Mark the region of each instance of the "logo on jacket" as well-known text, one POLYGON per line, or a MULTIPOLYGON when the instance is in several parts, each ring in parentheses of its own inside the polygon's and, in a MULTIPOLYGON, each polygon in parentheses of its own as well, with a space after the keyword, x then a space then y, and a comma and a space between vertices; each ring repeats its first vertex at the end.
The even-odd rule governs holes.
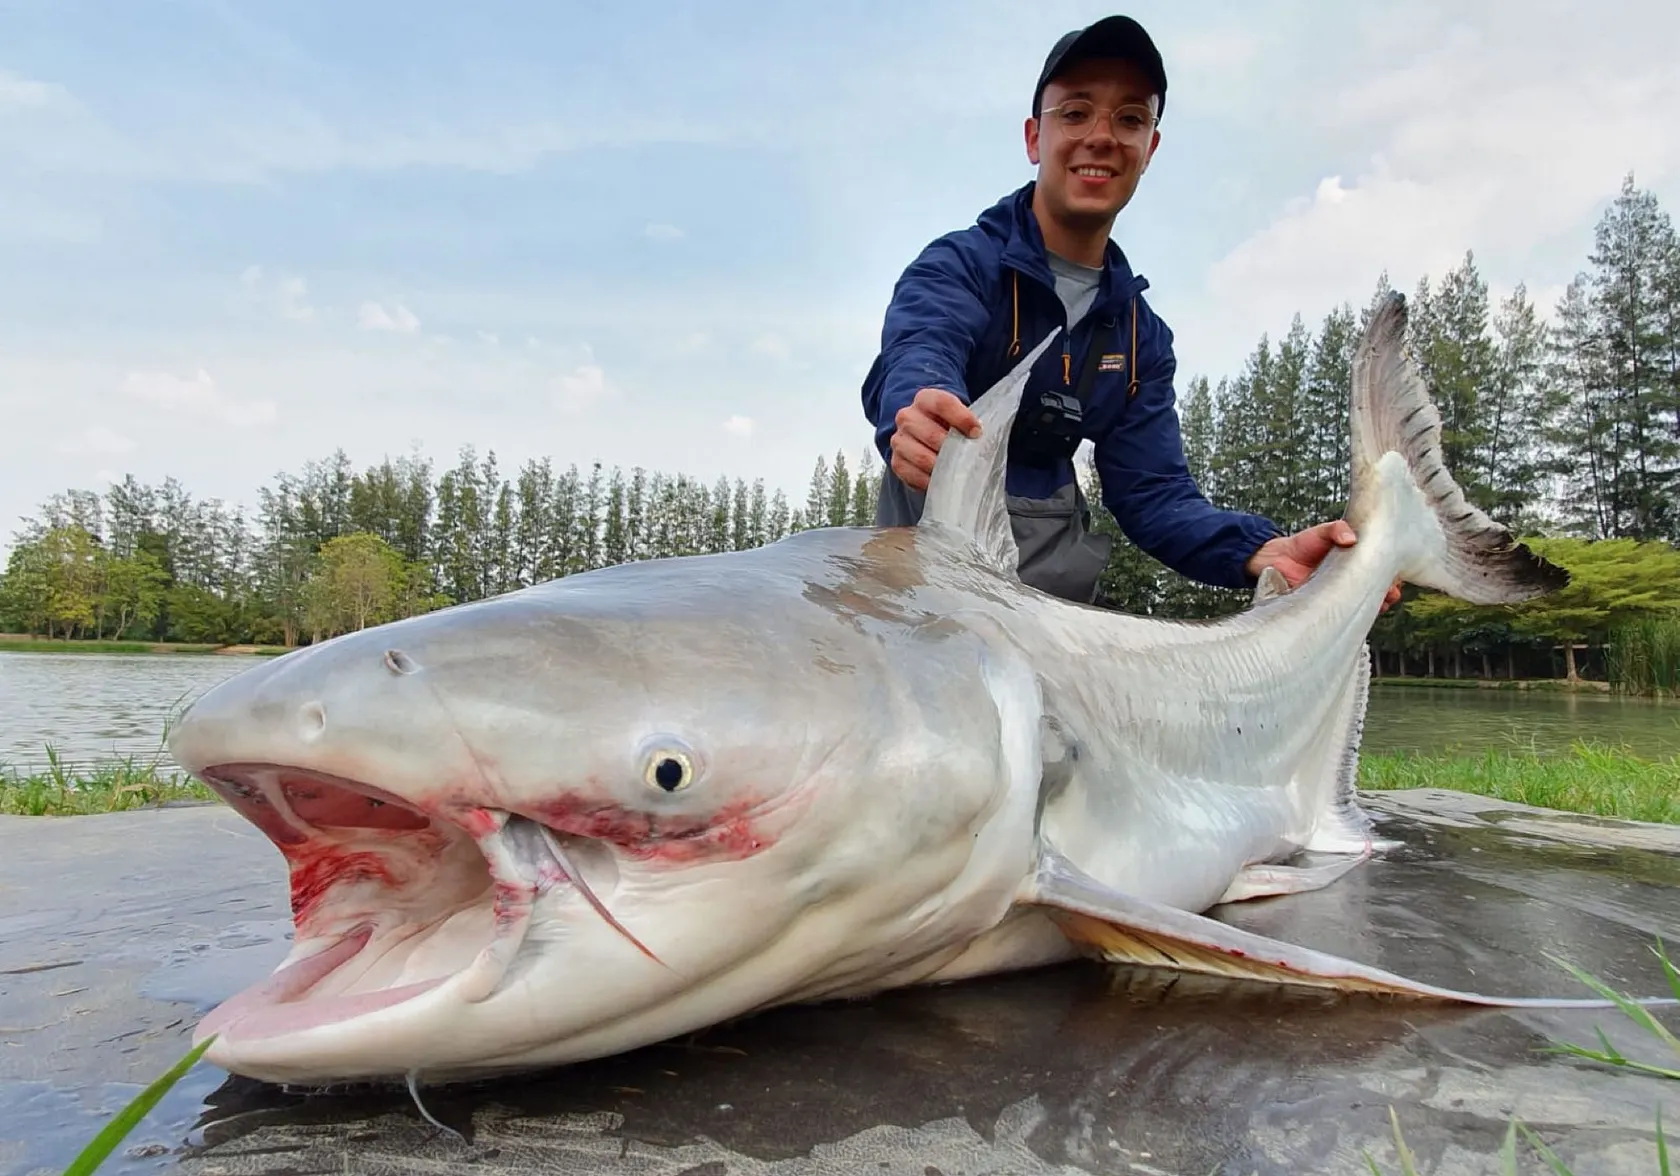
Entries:
POLYGON ((1100 358, 1098 368, 1099 372, 1124 372, 1126 365, 1126 353, 1103 353, 1100 358))

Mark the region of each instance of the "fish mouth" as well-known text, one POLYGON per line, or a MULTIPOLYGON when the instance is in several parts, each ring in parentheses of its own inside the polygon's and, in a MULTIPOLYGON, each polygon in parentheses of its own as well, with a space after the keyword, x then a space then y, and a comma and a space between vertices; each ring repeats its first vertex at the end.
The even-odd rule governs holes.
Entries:
POLYGON ((266 1040, 339 1025, 433 995, 471 1004, 491 998, 512 972, 538 905, 551 898, 582 897, 644 954, 653 955, 606 911, 597 891, 611 892, 618 879, 612 857, 599 844, 555 832, 530 818, 501 810, 468 806, 435 814, 371 784, 312 770, 269 764, 219 764, 196 774, 275 844, 289 864, 294 941, 291 953, 268 977, 217 1006, 198 1024, 194 1039, 266 1040))

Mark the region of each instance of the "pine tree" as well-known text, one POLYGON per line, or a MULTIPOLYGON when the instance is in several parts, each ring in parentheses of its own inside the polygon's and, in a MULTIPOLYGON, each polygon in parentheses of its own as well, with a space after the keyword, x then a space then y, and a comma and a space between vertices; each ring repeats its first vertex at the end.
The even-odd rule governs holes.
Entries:
POLYGON ((823 525, 834 527, 847 525, 852 503, 852 491, 849 469, 843 451, 836 451, 825 499, 825 510, 820 517, 823 525))
POLYGON ((1611 445, 1610 402, 1606 364, 1592 318, 1584 273, 1571 281, 1558 305, 1549 353, 1547 380, 1560 406, 1552 439, 1562 459, 1556 494, 1565 522, 1574 533, 1592 538, 1611 537, 1615 523, 1612 488, 1616 478, 1611 445))
POLYGON ((746 531, 747 546, 756 547, 771 541, 770 529, 771 522, 763 479, 755 479, 753 487, 746 531))
POLYGON ((615 566, 626 562, 629 558, 629 536, 625 520, 626 490, 622 471, 615 467, 609 480, 602 535, 602 560, 606 566, 615 566))
POLYGON ((1459 267, 1448 274, 1434 294, 1429 291, 1427 278, 1420 281, 1410 317, 1413 348, 1442 419, 1442 455, 1469 500, 1484 509, 1490 508, 1492 496, 1486 478, 1487 428, 1479 398, 1494 378, 1494 344, 1489 334, 1487 289, 1468 251, 1459 267))
POLYGON ((738 476, 734 481, 731 511, 731 525, 730 546, 732 550, 739 551, 755 546, 751 529, 752 520, 749 514, 749 503, 748 490, 744 480, 738 476))
POLYGON ((627 560, 639 560, 648 557, 650 551, 648 534, 647 507, 649 496, 647 474, 643 468, 637 467, 633 469, 626 500, 624 519, 627 560))
POLYGON ((1303 479, 1310 508, 1306 512, 1313 523, 1335 518, 1343 511, 1348 496, 1351 458, 1348 436, 1351 367, 1356 338, 1353 308, 1345 304, 1326 315, 1315 338, 1300 401, 1303 426, 1303 479))
POLYGON ((1204 375, 1197 375, 1188 384, 1181 417, 1181 429, 1188 468, 1193 479, 1205 495, 1217 501, 1219 489, 1214 480, 1215 431, 1213 398, 1208 378, 1204 375))
POLYGON ((732 550, 730 520, 730 506, 733 497, 728 477, 720 476, 715 485, 710 496, 709 524, 706 539, 705 550, 710 553, 721 553, 732 550))
POLYGON ((1619 195, 1598 223, 1591 257, 1593 322, 1606 368, 1607 384, 1605 405, 1610 534, 1645 539, 1665 534, 1680 471, 1680 444, 1663 418, 1675 382, 1671 363, 1675 344, 1663 334, 1675 315, 1665 299, 1668 274, 1677 246, 1673 224, 1650 192, 1637 189, 1629 173, 1619 195))
POLYGON ((809 485, 806 503, 796 529, 803 529, 821 526, 828 514, 829 495, 832 488, 832 479, 825 456, 818 455, 809 485))
POLYGON ((1487 510, 1495 520, 1520 532, 1530 532, 1547 526, 1541 504, 1547 474, 1557 469, 1546 440, 1559 409, 1543 371, 1548 334, 1521 284, 1502 302, 1494 322, 1494 357, 1482 409, 1483 454, 1481 479, 1488 490, 1487 510))
POLYGON ((602 464, 598 461, 592 463, 588 480, 583 484, 576 525, 574 542, 576 550, 575 561, 580 570, 592 570, 602 566, 601 544, 602 518, 605 503, 602 464))
POLYGON ((1317 521, 1309 515, 1312 499, 1304 469, 1310 432, 1302 408, 1311 340, 1298 313, 1279 348, 1267 385, 1263 406, 1266 442, 1265 447, 1268 492, 1263 511, 1286 530, 1292 532, 1317 521))

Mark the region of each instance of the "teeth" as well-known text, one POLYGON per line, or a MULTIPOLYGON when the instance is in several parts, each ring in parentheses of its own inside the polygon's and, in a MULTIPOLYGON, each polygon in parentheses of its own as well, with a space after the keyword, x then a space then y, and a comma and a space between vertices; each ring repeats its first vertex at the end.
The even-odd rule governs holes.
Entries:
POLYGON ((1099 178, 1107 178, 1115 174, 1107 169, 1088 167, 1075 168, 1077 174, 1099 178))

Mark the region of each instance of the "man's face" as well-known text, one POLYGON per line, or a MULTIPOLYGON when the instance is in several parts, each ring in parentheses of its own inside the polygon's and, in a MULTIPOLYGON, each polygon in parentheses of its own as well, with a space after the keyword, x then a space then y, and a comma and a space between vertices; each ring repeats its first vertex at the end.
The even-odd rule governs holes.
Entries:
POLYGON ((1039 167, 1038 186, 1048 211, 1064 224, 1107 224, 1128 203, 1160 140, 1151 118, 1145 130, 1134 133, 1117 132, 1111 112, 1122 106, 1144 106, 1153 114, 1156 100, 1145 74, 1134 64, 1124 61, 1092 60, 1079 62, 1056 77, 1043 92, 1040 119, 1027 119, 1025 130, 1028 158, 1039 167), (1088 101, 1096 107, 1083 138, 1072 138, 1051 109, 1074 100, 1088 101))

